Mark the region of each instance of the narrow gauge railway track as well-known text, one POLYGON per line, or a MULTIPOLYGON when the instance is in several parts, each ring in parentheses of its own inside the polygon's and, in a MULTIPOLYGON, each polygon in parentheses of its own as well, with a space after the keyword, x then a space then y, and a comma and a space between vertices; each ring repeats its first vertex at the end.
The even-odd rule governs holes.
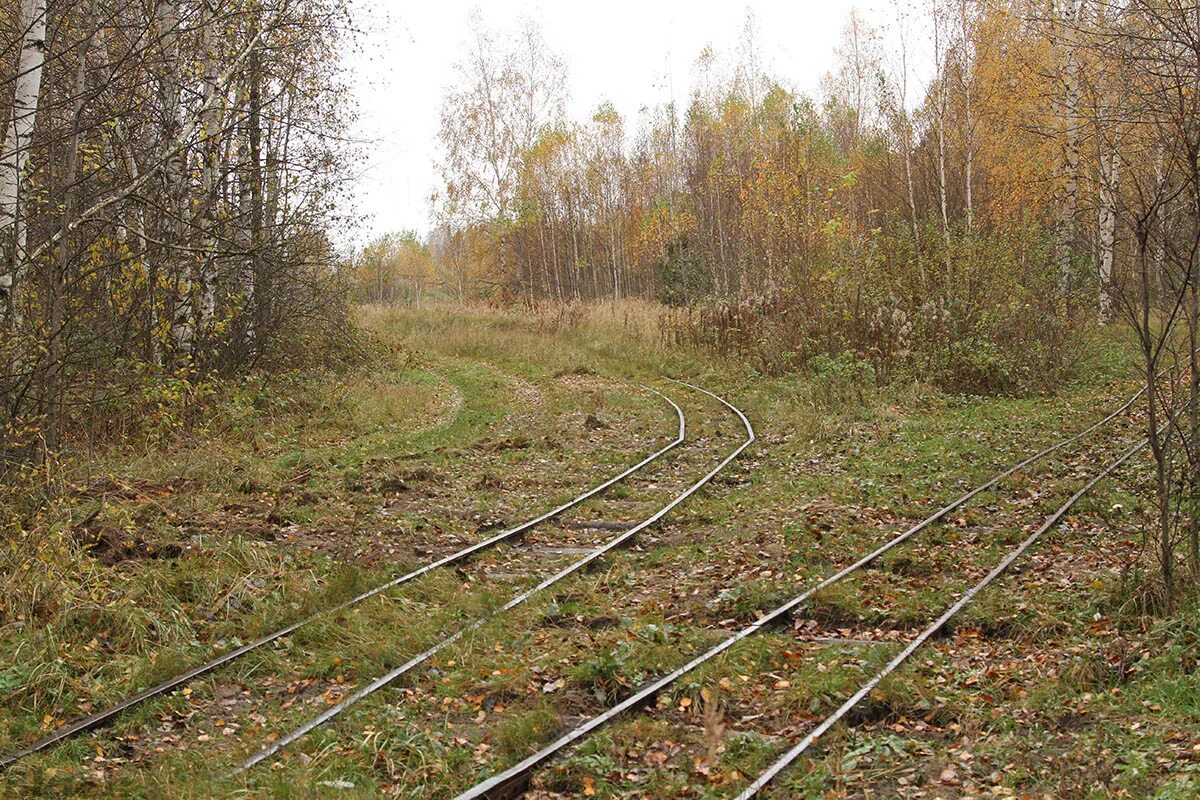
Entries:
MULTIPOLYGON (((1140 390, 1110 414, 1081 431, 1048 446, 1008 468, 970 490, 861 558, 775 608, 676 669, 646 684, 621 702, 582 723, 545 747, 514 765, 459 794, 455 800, 507 800, 525 791, 537 770, 549 763, 554 757, 627 712, 650 704, 659 694, 685 675, 710 662, 737 644, 784 621, 819 592, 858 572, 892 550, 948 516, 971 500, 1027 467, 1076 442, 1110 423, 1129 410, 1145 391, 1140 390)), ((1022 552, 1059 520, 1088 490, 1146 445, 1142 444, 1129 451, 1117 462, 1091 480, 1062 508, 1040 526, 1037 534, 1022 545, 1022 552)), ((1002 562, 1005 569, 1021 553, 1002 562)), ((854 706, 850 705, 840 710, 839 719, 854 706)), ((855 700, 855 704, 870 692, 868 688, 855 700)), ((890 666, 889 673, 900 665, 902 661, 890 666)), ((783 763, 771 778, 787 766, 783 763)), ((880 674, 872 687, 885 676, 880 674)), ((943 627, 949 616, 936 627, 943 627)), ((924 637, 923 641, 934 634, 936 630, 924 637)), ((836 718, 824 730, 836 723, 836 718)))
POLYGON ((814 743, 860 703, 889 675, 901 666, 921 647, 940 631, 985 589, 999 578, 1047 532, 1056 526, 1078 501, 1099 483, 1148 446, 1148 442, 1144 441, 1127 450, 1090 479, 1042 522, 1033 532, 1014 548, 983 578, 966 591, 934 621, 922 630, 894 657, 883 667, 876 672, 851 696, 780 757, 765 771, 737 795, 736 800, 749 800, 759 794, 814 743))
POLYGON ((424 663, 437 654, 548 588, 577 573, 616 549, 627 545, 642 531, 657 523, 678 506, 705 486, 755 441, 755 435, 752 424, 743 412, 719 396, 697 386, 679 381, 674 382, 714 399, 735 414, 745 429, 746 438, 709 471, 651 515, 532 587, 515 596, 496 610, 475 620, 397 667, 360 688, 299 727, 276 739, 243 762, 232 774, 237 775, 270 758, 338 715, 351 706, 393 682, 398 678, 424 663))
POLYGON ((579 495, 540 515, 488 538, 305 617, 139 692, 107 708, 69 721, 48 735, 0 758, 0 772, 32 754, 48 749, 75 735, 104 726, 138 704, 162 695, 266 645, 286 637, 316 620, 349 608, 386 591, 410 582, 441 568, 462 562, 477 554, 518 537, 545 522, 557 517, 630 477, 661 458, 684 442, 686 437, 686 422, 684 412, 674 400, 651 387, 643 386, 644 390, 664 400, 675 413, 678 424, 676 436, 665 445, 631 466, 579 495))

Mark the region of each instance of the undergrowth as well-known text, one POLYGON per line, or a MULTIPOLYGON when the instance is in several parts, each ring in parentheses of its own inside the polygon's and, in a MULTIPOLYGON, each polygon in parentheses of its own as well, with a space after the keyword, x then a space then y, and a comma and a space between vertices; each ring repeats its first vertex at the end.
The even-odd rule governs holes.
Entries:
MULTIPOLYGON (((727 481, 718 482, 679 509, 642 548, 615 556, 600 578, 579 576, 578 593, 529 608, 438 660, 436 667, 313 738, 304 755, 257 779, 258 789, 299 796, 313 780, 354 782, 356 792, 452 790, 548 741, 568 717, 604 707, 870 546, 885 534, 1064 430, 1077 430, 1125 390, 1129 356, 1116 333, 1093 334, 1073 379, 1049 395, 990 397, 954 394, 847 353, 821 354, 778 375, 668 339, 662 309, 648 303, 542 308, 527 314, 483 308, 363 309, 360 317, 384 356, 361 368, 212 385, 180 412, 166 403, 121 444, 71 454, 9 488, 0 607, 0 695, 11 709, 0 738, 24 742, 76 712, 79 700, 100 704, 384 578, 391 568, 357 562, 354 550, 321 549, 287 536, 320 532, 335 544, 379 524, 397 544, 475 535, 538 505, 538 485, 565 493, 591 479, 562 426, 634 411, 648 431, 671 432, 660 401, 634 388, 642 382, 677 394, 661 377, 678 377, 725 394, 748 412, 761 436, 727 481)), ((767 734, 832 709, 867 671, 895 653, 897 638, 953 597, 954 581, 901 594, 907 580, 932 581, 960 562, 951 547, 937 559, 917 550, 880 561, 878 579, 825 594, 804 612, 832 638, 883 635, 882 645, 844 653, 822 645, 809 661, 789 630, 755 637, 667 692, 654 711, 692 723, 709 795, 727 794, 734 779, 766 764, 776 744, 767 734), (768 691, 785 700, 754 727, 713 734, 730 720, 754 717, 768 691)), ((1121 651, 1074 654, 1024 704, 1030 718, 1052 711, 1054 694, 1122 691, 1104 713, 1147 719, 1149 706, 1179 708, 1178 720, 1194 718, 1194 632, 1178 616, 1161 621, 1112 605, 1120 576, 1104 574, 1081 586, 1089 601, 1044 581, 1037 602, 1019 606, 995 595, 964 618, 962 629, 985 640, 1042 646, 1055 637, 1080 643, 1096 614, 1114 616, 1124 637, 1140 637, 1122 668, 1121 651)), ((504 599, 470 587, 470 573, 446 570, 365 611, 322 623, 221 679, 250 687, 280 672, 334 686, 358 682, 402 661, 444 630, 504 599)), ((939 649, 915 665, 916 679, 887 682, 863 711, 865 725, 923 717, 938 725, 991 726, 991 709, 1016 700, 988 685, 985 672, 966 683, 939 649)), ((587 741, 546 783, 614 797, 631 790, 616 771, 628 752, 674 754, 669 725, 638 717, 587 741)), ((905 763, 927 757, 925 745, 891 734, 831 740, 832 759, 789 778, 805 791, 876 761, 905 763)), ((166 773, 202 766, 203 752, 189 751, 114 772, 119 791, 177 797, 240 789, 211 775, 186 786, 166 773)), ((1019 532, 975 527, 981 517, 1007 507, 991 497, 917 544, 945 549, 962 535, 981 536, 977 569, 1019 532)), ((154 731, 162 714, 188 714, 189 699, 176 695, 99 738, 109 754, 123 732, 154 731)), ((697 781, 693 759, 670 755, 683 769, 657 768, 638 791, 672 793, 697 781)), ((1131 746, 1123 780, 1136 789, 1165 782, 1151 755, 1131 746)), ((588 458, 601 473, 630 457, 626 431, 608 430, 607 445, 588 458)), ((690 416, 689 431, 702 438, 738 432, 726 412, 690 416)), ((1114 529, 1127 528, 1130 485, 1085 512, 1110 515, 1114 529)), ((91 744, 83 741, 38 761, 68 774, 91 744)), ((619 503, 653 489, 649 481, 606 496, 619 503)), ((83 778, 62 778, 59 794, 87 791, 83 778)), ((1013 483, 1020 493, 1038 488, 1041 476, 1032 473, 1013 483)), ((1044 771, 1028 767, 1030 785, 1054 786, 1044 771)), ((998 759, 1014 753, 1015 734, 995 745, 998 759)), ((429 561, 425 550, 397 559, 395 567, 429 561)))

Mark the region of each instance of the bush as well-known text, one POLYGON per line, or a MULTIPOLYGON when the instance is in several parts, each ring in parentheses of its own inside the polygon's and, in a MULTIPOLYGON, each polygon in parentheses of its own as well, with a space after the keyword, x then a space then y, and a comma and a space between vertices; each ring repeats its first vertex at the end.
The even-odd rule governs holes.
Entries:
POLYGON ((660 287, 658 299, 666 305, 678 307, 687 305, 711 294, 713 287, 711 272, 705 268, 689 246, 686 235, 681 235, 667 245, 666 256, 656 264, 660 287))
POLYGON ((860 402, 864 401, 866 391, 875 385, 875 370, 870 363, 851 351, 844 351, 832 356, 823 354, 816 356, 810 360, 809 367, 812 373, 814 392, 824 406, 829 407, 844 399, 852 398, 860 402))
MULTIPOLYGON (((739 360, 764 375, 778 375, 805 369, 812 373, 824 401, 848 392, 860 396, 862 389, 902 376, 927 381, 949 392, 980 394, 1040 392, 1069 376, 1080 362, 1091 307, 1074 310, 1059 297, 1057 272, 1048 239, 1020 228, 986 236, 960 234, 952 241, 949 260, 939 231, 928 229, 918 245, 905 227, 875 233, 871 246, 844 254, 856 267, 819 272, 820 279, 798 280, 759 294, 744 294, 732 300, 702 302, 671 319, 670 339, 739 360)), ((1076 287, 1084 298, 1093 294, 1086 286, 1076 287)))

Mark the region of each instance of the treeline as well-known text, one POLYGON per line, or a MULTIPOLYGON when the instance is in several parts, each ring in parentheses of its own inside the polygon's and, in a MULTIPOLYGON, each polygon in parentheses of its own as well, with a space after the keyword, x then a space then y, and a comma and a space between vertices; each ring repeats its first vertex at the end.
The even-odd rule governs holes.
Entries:
POLYGON ((0 7, 0 136, 0 399, 3 403, 0 471, 35 448, 56 447, 79 418, 136 413, 136 401, 211 372, 237 373, 305 358, 344 325, 343 293, 334 277, 334 253, 326 234, 342 182, 346 112, 337 69, 348 21, 341 0, 20 0, 0 7))
POLYGON ((694 309, 675 334, 753 360, 766 371, 784 370, 818 355, 853 351, 885 371, 914 366, 952 388, 979 391, 1037 386, 1054 379, 1073 356, 1066 321, 1112 313, 1101 284, 1115 279, 1117 240, 1101 209, 1113 203, 1103 189, 1108 154, 1089 136, 1084 112, 1093 107, 1078 32, 1085 19, 1099 23, 1118 6, 1095 2, 934 0, 917 17, 891 20, 888 39, 852 14, 819 100, 799 95, 761 68, 749 19, 737 57, 724 64, 709 50, 695 64, 696 92, 681 108, 669 103, 644 113, 633 135, 611 105, 601 105, 589 121, 571 122, 564 114, 566 75, 533 28, 505 38, 479 28, 443 111, 442 239, 460 241, 457 260, 443 271, 489 278, 508 297, 528 303, 647 296, 694 309), (933 60, 934 77, 917 87, 909 62, 933 60))
POLYGON ((400 233, 380 235, 370 242, 357 254, 353 266, 352 281, 356 301, 371 304, 394 305, 411 305, 421 302, 439 284, 431 249, 412 230, 400 233))

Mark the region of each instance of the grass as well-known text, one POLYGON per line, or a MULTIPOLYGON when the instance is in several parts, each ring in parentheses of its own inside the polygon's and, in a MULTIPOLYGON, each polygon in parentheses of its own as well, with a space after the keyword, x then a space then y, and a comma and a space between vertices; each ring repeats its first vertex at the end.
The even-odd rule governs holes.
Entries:
MULTIPOLYGON (((1099 341, 1078 379, 1055 397, 948 397, 916 384, 831 389, 822 375, 772 377, 663 344, 653 306, 624 304, 520 314, 478 309, 362 310, 385 358, 355 375, 306 376, 220 395, 206 430, 137 452, 117 449, 66 467, 60 481, 79 486, 28 523, 55 556, 26 579, 11 571, 0 643, 0 742, 23 742, 83 707, 103 704, 191 663, 528 516, 631 463, 674 435, 673 415, 659 399, 628 388, 672 374, 720 392, 750 414, 760 440, 726 475, 594 571, 573 577, 458 644, 246 777, 224 777, 238 759, 566 562, 506 548, 428 577, 325 621, 122 718, 116 725, 18 765, 3 776, 0 792, 20 796, 449 796, 543 745, 577 717, 594 715, 647 679, 663 673, 1008 464, 1069 430, 1081 430, 1127 391, 1128 351, 1115 341, 1099 341), (88 530, 112 531, 178 554, 104 562, 78 545, 80 521, 99 509, 88 530)), ((1122 565, 1135 556, 1142 475, 1136 471, 1110 482, 1034 555, 1026 570, 984 594, 953 629, 873 694, 852 728, 839 729, 787 774, 780 796, 952 794, 970 789, 1061 796, 1183 796, 1197 776, 1191 751, 1198 709, 1194 613, 1155 623, 1119 603, 1122 565)), ((647 712, 628 716, 588 739, 538 778, 546 789, 599 796, 726 797, 769 762, 788 738, 803 732, 898 650, 904 638, 979 576, 1133 429, 1098 436, 1015 479, 799 611, 793 627, 754 637, 677 683, 647 712)), ((693 443, 579 510, 580 517, 628 521, 663 504, 739 441, 737 421, 711 400, 671 387, 687 412, 693 443)), ((529 544, 573 541, 577 535, 552 526, 530 535, 529 544)))

